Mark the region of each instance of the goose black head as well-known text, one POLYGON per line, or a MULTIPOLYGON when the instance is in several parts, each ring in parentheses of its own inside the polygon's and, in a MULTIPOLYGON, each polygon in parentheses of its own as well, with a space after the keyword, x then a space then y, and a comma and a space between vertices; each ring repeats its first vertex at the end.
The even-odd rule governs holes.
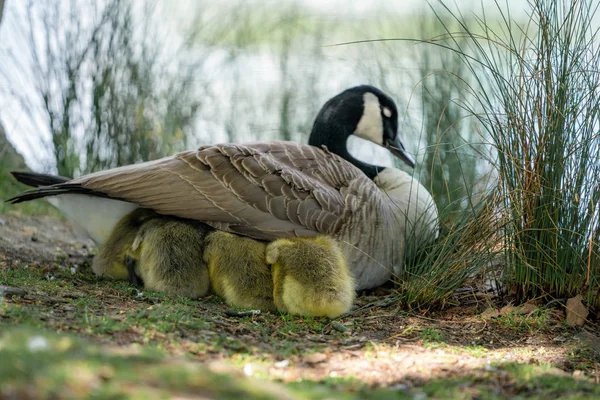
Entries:
POLYGON ((407 153, 398 133, 398 114, 396 105, 390 97, 377 88, 367 85, 363 85, 348 89, 329 100, 322 108, 316 118, 309 140, 310 145, 317 146, 326 145, 328 149, 354 164, 372 179, 385 168, 368 164, 356 159, 348 153, 346 142, 348 137, 354 135, 370 141, 388 149, 393 154, 401 159, 410 167, 414 167, 415 163, 414 159, 407 153))

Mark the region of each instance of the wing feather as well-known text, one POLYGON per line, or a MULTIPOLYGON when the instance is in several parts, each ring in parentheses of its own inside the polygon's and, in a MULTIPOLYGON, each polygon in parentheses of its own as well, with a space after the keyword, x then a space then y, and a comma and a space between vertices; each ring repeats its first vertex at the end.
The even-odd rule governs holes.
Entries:
POLYGON ((51 195, 55 192, 85 192, 132 202, 155 210, 160 213, 204 221, 216 228, 270 241, 276 237, 307 236, 323 233, 334 235, 343 227, 344 218, 364 206, 372 194, 378 192, 374 183, 352 164, 324 149, 288 142, 275 141, 243 144, 222 144, 203 147, 158 160, 99 172, 37 190, 37 196, 51 195))

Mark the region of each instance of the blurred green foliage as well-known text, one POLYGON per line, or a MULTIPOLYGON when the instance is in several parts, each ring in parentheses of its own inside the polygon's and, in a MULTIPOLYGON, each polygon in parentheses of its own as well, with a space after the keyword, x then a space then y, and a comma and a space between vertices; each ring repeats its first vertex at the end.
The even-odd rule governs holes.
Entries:
POLYGON ((58 215, 54 208, 44 201, 40 200, 33 201, 17 205, 8 205, 5 200, 27 189, 27 187, 15 181, 10 174, 10 171, 17 170, 26 170, 27 168, 22 156, 20 156, 6 138, 2 125, 0 125, 0 214, 11 212, 17 212, 34 215, 44 215, 49 214, 58 215))

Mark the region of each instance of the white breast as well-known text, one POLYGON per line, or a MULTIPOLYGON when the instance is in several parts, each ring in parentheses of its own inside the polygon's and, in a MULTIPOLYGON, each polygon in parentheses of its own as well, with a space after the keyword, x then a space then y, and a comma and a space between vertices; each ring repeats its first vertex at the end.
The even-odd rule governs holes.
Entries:
POLYGON ((117 200, 82 194, 64 194, 46 198, 49 202, 63 212, 66 218, 87 235, 98 245, 102 245, 117 223, 124 215, 139 207, 138 205, 131 203, 117 200))
MULTIPOLYGON (((427 189, 411 176, 403 171, 393 168, 385 168, 374 180, 377 185, 387 197, 399 225, 404 233, 404 239, 423 245, 430 243, 439 236, 439 222, 438 211, 434 201, 427 189)), ((401 265, 394 265, 394 274, 401 274, 401 265)))

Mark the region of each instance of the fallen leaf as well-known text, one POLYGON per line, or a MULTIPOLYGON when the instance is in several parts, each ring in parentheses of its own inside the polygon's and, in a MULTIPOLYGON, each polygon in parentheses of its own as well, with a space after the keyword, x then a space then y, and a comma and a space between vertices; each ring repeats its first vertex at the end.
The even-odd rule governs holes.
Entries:
POLYGON ((587 308, 583 305, 582 300, 583 298, 580 294, 574 297, 567 300, 566 309, 566 321, 567 325, 572 326, 583 326, 585 323, 589 312, 587 308))
POLYGON ((500 315, 507 315, 515 311, 516 307, 511 305, 507 305, 503 307, 499 310, 500 315))
POLYGON ((536 311, 538 308, 536 305, 528 302, 520 306, 516 311, 519 314, 523 315, 527 315, 532 313, 536 311))
POLYGON ((486 309, 481 315, 482 318, 487 319, 495 318, 500 316, 501 314, 499 310, 489 307, 491 308, 486 309))

